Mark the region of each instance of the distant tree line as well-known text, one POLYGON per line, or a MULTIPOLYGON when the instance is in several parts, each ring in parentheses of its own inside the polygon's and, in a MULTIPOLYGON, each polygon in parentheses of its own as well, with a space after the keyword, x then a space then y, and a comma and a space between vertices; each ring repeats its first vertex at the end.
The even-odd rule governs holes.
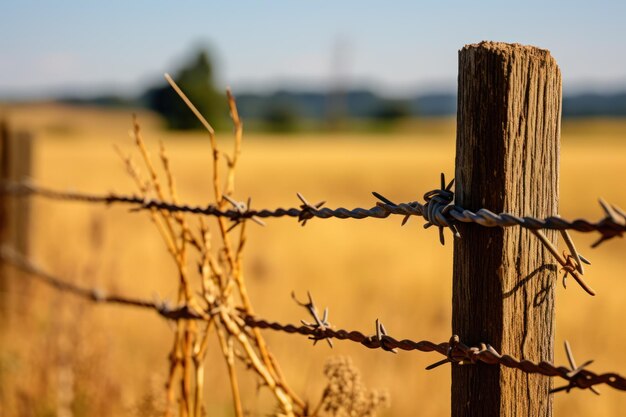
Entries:
MULTIPOLYGON (((294 91, 282 90, 269 94, 236 93, 239 112, 244 119, 261 129, 287 132, 297 130, 304 125, 339 127, 346 125, 341 120, 365 120, 382 125, 391 125, 403 119, 420 116, 453 116, 456 112, 456 95, 451 93, 421 95, 406 99, 394 99, 384 98, 368 90, 353 89, 344 92, 294 91)), ((207 51, 199 49, 172 77, 200 111, 217 128, 226 126, 228 115, 224 92, 216 87, 213 63, 207 51)), ((201 125, 167 83, 163 82, 149 88, 136 99, 112 95, 89 98, 64 97, 60 101, 73 104, 86 104, 109 107, 135 106, 139 105, 153 110, 162 116, 168 128, 179 130, 201 129, 201 125)), ((626 116, 626 92, 606 95, 592 94, 566 95, 563 100, 563 117, 606 116, 626 116)))
MULTIPOLYGON (((392 124, 400 120, 416 115, 416 103, 409 100, 384 99, 367 90, 357 90, 344 93, 339 98, 335 92, 298 92, 280 91, 265 95, 243 93, 237 95, 237 103, 240 114, 247 121, 251 121, 259 128, 268 130, 289 132, 297 130, 306 124, 342 126, 339 119, 368 119, 383 124, 392 124), (339 112, 332 102, 338 99, 343 102, 339 112)), ((213 63, 207 51, 201 49, 173 75, 174 79, 202 114, 217 128, 224 126, 228 115, 224 94, 216 88, 215 84, 213 63)), ((104 96, 85 99, 67 97, 61 100, 67 103, 78 104, 87 104, 111 107, 132 106, 138 105, 151 109, 162 116, 168 128, 178 130, 202 129, 201 125, 194 116, 167 83, 163 82, 151 87, 137 98, 131 99, 115 96, 104 96)))

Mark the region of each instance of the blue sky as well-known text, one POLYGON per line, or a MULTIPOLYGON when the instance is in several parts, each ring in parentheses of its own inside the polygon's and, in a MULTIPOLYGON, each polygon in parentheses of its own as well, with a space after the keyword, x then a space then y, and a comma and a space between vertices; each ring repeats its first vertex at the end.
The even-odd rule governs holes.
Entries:
POLYGON ((493 1, 448 1, 430 2, 408 1, 249 1, 227 2, 195 1, 63 1, 1 0, 0 5, 2 20, 0 27, 0 95, 35 96, 57 91, 94 92, 137 92, 161 78, 163 72, 174 72, 196 45, 209 46, 217 63, 219 87, 229 85, 235 90, 269 90, 285 84, 324 88, 334 79, 341 79, 352 85, 369 85, 394 96, 444 88, 454 90, 457 70, 457 51, 465 44, 485 40, 493 40, 531 44, 550 49, 562 68, 565 91, 586 87, 626 91, 626 1, 535 1, 515 2, 493 1))

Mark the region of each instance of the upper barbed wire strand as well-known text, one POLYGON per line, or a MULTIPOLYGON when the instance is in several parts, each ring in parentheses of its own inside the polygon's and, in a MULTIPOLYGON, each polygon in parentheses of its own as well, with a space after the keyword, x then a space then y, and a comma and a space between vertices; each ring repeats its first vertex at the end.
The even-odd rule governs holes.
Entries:
POLYGON ((179 212, 227 218, 235 222, 254 217, 267 218, 292 217, 303 223, 313 218, 334 218, 345 219, 386 218, 393 214, 405 217, 403 224, 409 216, 423 217, 427 222, 426 227, 434 225, 440 228, 451 228, 457 234, 454 224, 458 222, 478 224, 485 227, 507 227, 518 226, 532 230, 546 229, 559 230, 572 230, 585 233, 598 232, 601 236, 593 245, 594 247, 615 237, 622 237, 626 231, 626 214, 622 209, 599 200, 606 216, 596 222, 583 219, 567 220, 557 216, 542 218, 527 216, 522 217, 507 213, 496 214, 484 208, 474 212, 453 204, 453 193, 448 188, 434 190, 425 194, 425 204, 417 201, 395 204, 378 193, 373 193, 380 201, 373 207, 368 209, 359 207, 351 209, 340 207, 334 209, 303 204, 298 208, 253 209, 249 207, 244 211, 235 209, 222 210, 212 204, 204 206, 172 203, 155 199, 142 198, 135 195, 105 194, 95 194, 72 191, 60 191, 26 182, 4 182, 0 183, 0 193, 21 196, 37 195, 49 199, 106 204, 126 204, 134 206, 132 210, 143 210, 156 209, 171 212, 179 212))

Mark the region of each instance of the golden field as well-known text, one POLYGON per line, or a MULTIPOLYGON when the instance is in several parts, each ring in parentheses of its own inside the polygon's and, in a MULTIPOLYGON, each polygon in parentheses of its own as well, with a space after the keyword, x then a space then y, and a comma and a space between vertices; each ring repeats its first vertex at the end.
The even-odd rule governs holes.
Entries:
MULTIPOLYGON (((292 290, 302 298, 310 290, 320 308, 328 305, 333 326, 374 333, 374 319, 379 318, 394 337, 446 341, 450 337, 452 245, 440 246, 436 229, 425 230, 416 218, 401 228, 399 217, 385 220, 312 220, 303 229, 295 219, 268 219, 265 229, 250 223, 245 258, 245 274, 256 313, 271 320, 296 323, 309 317, 289 298, 292 290)), ((50 415, 60 394, 54 387, 67 375, 62 370, 74 367, 76 415, 142 415, 142 407, 160 394, 167 370, 167 357, 173 330, 153 313, 113 306, 94 306, 34 285, 21 293, 12 293, 12 319, 0 351, 0 392, 6 401, 0 408, 0 416, 50 415), (35 413, 19 413, 31 406, 35 413)), ((298 206, 297 191, 313 202, 326 200, 329 207, 371 207, 375 202, 370 191, 377 191, 394 201, 413 201, 438 185, 440 171, 451 177, 454 169, 455 121, 429 119, 388 134, 303 134, 298 136, 245 134, 235 196, 243 201, 251 195, 253 208, 298 206)), ((131 296, 176 299, 176 270, 146 213, 129 213, 127 207, 103 207, 34 198, 31 238, 32 257, 47 270, 88 286, 98 286, 131 296)), ((111 145, 132 151, 130 111, 63 107, 58 104, 0 106, 0 111, 16 129, 33 130, 36 140, 33 178, 39 185, 84 191, 131 193, 134 189, 111 145)), ((329 355, 351 355, 367 386, 388 389, 392 404, 383 416, 444 416, 449 414, 449 366, 427 372, 423 368, 441 358, 436 354, 405 352, 395 355, 337 340, 332 351, 322 342, 313 347, 305 337, 264 332, 292 387, 305 398, 317 402, 323 386, 322 366, 329 355)), ((626 290, 626 240, 614 240, 592 251, 588 246, 596 237, 574 234, 579 250, 593 262, 585 276, 598 295, 591 298, 570 279, 569 288, 557 287, 556 363, 567 364, 561 343, 569 339, 579 363, 594 358, 593 370, 626 373, 624 318, 626 290)), ((562 132, 561 175, 561 216, 597 219, 602 216, 598 196, 626 208, 626 120, 565 121, 562 132)), ((139 113, 145 139, 156 154, 159 139, 165 142, 183 201, 200 204, 212 200, 210 147, 204 133, 181 134, 162 131, 154 115, 139 113)), ((618 416, 626 409, 626 393, 600 386, 602 397, 587 391, 555 395, 555 415, 582 416, 618 416)), ((206 372, 208 416, 232 415, 226 368, 213 339, 206 372)), ((256 417, 272 411, 269 395, 256 387, 256 379, 242 371, 243 405, 256 417)), ((220 132, 219 145, 231 150, 231 135, 220 132)))

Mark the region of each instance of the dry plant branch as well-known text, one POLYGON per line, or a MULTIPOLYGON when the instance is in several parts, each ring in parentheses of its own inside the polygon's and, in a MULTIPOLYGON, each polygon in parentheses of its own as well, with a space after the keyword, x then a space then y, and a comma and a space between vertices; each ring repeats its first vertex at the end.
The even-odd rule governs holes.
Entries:
MULTIPOLYGON (((233 201, 230 197, 234 191, 234 184, 235 172, 241 149, 243 129, 234 98, 231 92, 227 90, 228 103, 231 117, 234 127, 234 149, 232 157, 227 157, 227 182, 222 191, 220 183, 219 158, 221 153, 217 146, 214 130, 193 104, 170 76, 166 74, 167 81, 204 126, 209 134, 213 158, 213 182, 216 205, 219 209, 223 209, 226 204, 230 202, 239 212, 245 212, 249 206, 249 202, 244 208, 233 201)), ((217 217, 221 239, 232 279, 235 283, 247 314, 253 314, 252 305, 243 279, 242 256, 245 240, 245 218, 239 221, 229 228, 224 217, 217 217), (234 251, 233 246, 228 232, 240 224, 239 243, 234 251)), ((273 379, 277 380, 277 385, 285 387, 286 385, 270 357, 266 344, 259 331, 255 329, 254 334, 255 343, 260 353, 263 362, 273 379)), ((290 391, 291 400, 302 406, 305 405, 294 393, 290 391)), ((224 291, 224 295, 228 298, 232 288, 229 281, 224 291)), ((276 393, 276 397, 284 406, 286 405, 281 396, 276 393)))
MULTIPOLYGON (((224 311, 242 308, 252 315, 252 307, 243 277, 242 256, 246 238, 246 218, 229 227, 226 218, 217 218, 220 243, 215 249, 211 244, 209 226, 200 218, 198 238, 192 231, 184 212, 177 213, 155 207, 151 211, 151 215, 164 239, 169 252, 178 268, 180 287, 178 303, 197 316, 210 321, 201 335, 194 318, 180 318, 176 323, 175 342, 170 355, 170 371, 167 383, 168 391, 168 414, 173 406, 175 379, 179 381, 179 410, 181 416, 199 416, 203 414, 202 400, 204 372, 203 360, 206 354, 210 331, 215 328, 228 371, 232 389, 235 412, 240 416, 243 412, 234 363, 234 343, 239 343, 246 355, 246 361, 254 364, 255 370, 274 394, 283 413, 294 415, 294 403, 301 404, 300 400, 288 390, 282 388, 286 385, 270 356, 265 343, 259 331, 254 329, 252 337, 228 321, 228 317, 220 315, 220 320, 213 320, 213 316, 205 311, 224 311), (201 294, 194 294, 188 266, 191 248, 200 254, 197 266, 201 294), (234 242, 229 232, 239 226, 238 240, 234 242), (200 302, 207 304, 207 309, 199 308, 200 302)), ((212 178, 216 208, 224 209, 229 203, 242 212, 248 209, 230 198, 234 190, 235 171, 242 144, 242 126, 233 96, 228 92, 228 103, 235 130, 233 157, 226 156, 227 164, 226 182, 222 189, 220 167, 220 151, 217 146, 215 131, 170 76, 166 76, 167 81, 205 127, 209 135, 213 161, 212 178)), ((134 118, 133 129, 135 143, 149 176, 148 180, 143 180, 128 157, 126 161, 127 169, 138 185, 143 198, 148 198, 148 190, 153 190, 160 201, 165 198, 163 187, 142 136, 138 122, 134 118)), ((171 201, 178 205, 178 194, 166 149, 161 142, 159 155, 171 201)))

